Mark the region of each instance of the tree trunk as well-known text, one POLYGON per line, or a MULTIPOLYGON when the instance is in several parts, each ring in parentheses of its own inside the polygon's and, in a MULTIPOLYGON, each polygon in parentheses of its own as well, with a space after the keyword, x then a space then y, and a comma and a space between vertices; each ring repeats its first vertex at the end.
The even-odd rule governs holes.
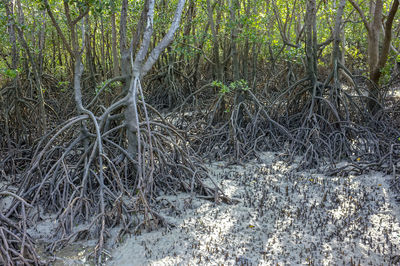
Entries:
POLYGON ((115 10, 113 9, 111 16, 112 28, 112 46, 113 64, 113 73, 115 77, 118 76, 119 76, 119 64, 117 48, 117 33, 115 20, 116 20, 115 14, 115 10))
POLYGON ((210 0, 207 0, 207 5, 208 19, 210 26, 212 34, 213 50, 213 58, 214 62, 213 67, 213 75, 214 79, 221 81, 222 81, 222 70, 220 61, 219 50, 218 36, 215 23, 214 22, 213 13, 213 9, 211 5, 210 0))
POLYGON ((310 85, 312 96, 312 100, 316 107, 318 115, 322 113, 321 106, 321 100, 315 97, 322 97, 323 88, 320 87, 317 82, 317 78, 318 74, 317 69, 317 38, 316 19, 316 15, 317 9, 315 0, 307 0, 306 8, 305 31, 306 37, 306 41, 305 45, 306 47, 306 70, 310 81, 310 85))
POLYGON ((314 86, 316 81, 317 73, 317 42, 316 19, 316 0, 307 0, 307 5, 305 25, 306 35, 306 65, 307 69, 306 70, 309 78, 314 86))
POLYGON ((237 39, 236 17, 235 13, 238 8, 238 4, 239 4, 237 0, 230 0, 230 8, 229 6, 230 12, 230 19, 234 26, 231 29, 231 42, 232 62, 232 66, 233 74, 232 76, 234 81, 236 81, 240 79, 239 60, 238 56, 236 39, 237 39))
POLYGON ((379 95, 380 91, 379 87, 379 83, 381 76, 381 72, 387 62, 390 45, 392 37, 392 30, 394 18, 399 6, 399 0, 394 0, 387 16, 385 24, 384 39, 381 45, 382 47, 380 51, 380 38, 382 26, 381 25, 383 18, 383 0, 370 1, 370 17, 372 17, 372 21, 368 21, 364 13, 357 3, 353 0, 349 0, 349 1, 360 15, 361 18, 368 33, 368 62, 370 74, 370 80, 374 83, 368 87, 369 90, 367 102, 367 109, 373 114, 377 112, 381 108, 379 104, 379 95))
POLYGON ((95 89, 96 85, 96 80, 95 76, 96 72, 94 65, 95 65, 95 59, 93 53, 92 55, 93 50, 94 52, 95 46, 92 47, 91 42, 91 24, 89 19, 89 15, 87 15, 86 18, 86 30, 85 28, 86 34, 86 38, 85 36, 86 42, 86 59, 87 69, 89 70, 91 83, 92 83, 90 87, 95 89))
MULTIPOLYGON (((17 103, 18 101, 19 94, 18 77, 18 73, 16 72, 18 65, 18 52, 16 35, 15 30, 15 22, 13 18, 14 14, 13 15, 13 10, 14 10, 12 1, 3 2, 5 7, 8 23, 8 30, 9 38, 11 46, 11 69, 17 74, 13 80, 13 85, 16 89, 15 97, 14 102, 17 103)), ((7 147, 10 152, 12 148, 9 125, 9 117, 6 103, 3 104, 4 99, 0 99, 0 101, 2 108, 2 112, 4 116, 5 120, 5 131, 7 138, 7 147)), ((18 114, 20 113, 19 104, 15 104, 16 112, 18 114)), ((0 97, 3 95, 0 93, 0 97)))
POLYGON ((44 61, 44 56, 43 54, 45 50, 45 46, 46 26, 46 13, 44 9, 42 12, 42 21, 39 33, 39 52, 37 56, 38 66, 38 73, 41 78, 42 74, 44 66, 43 67, 44 61))
MULTIPOLYGON (((47 129, 47 122, 45 110, 45 105, 43 91, 41 82, 41 78, 39 74, 39 70, 38 61, 37 63, 32 54, 28 44, 25 39, 23 29, 19 27, 15 29, 17 29, 19 40, 26 53, 27 57, 32 68, 32 71, 34 75, 36 88, 37 92, 37 96, 39 101, 39 118, 40 116, 39 134, 42 135, 47 129)), ((16 1, 18 9, 18 21, 21 26, 25 25, 24 24, 24 16, 21 4, 19 0, 16 1)))
MULTIPOLYGON (((164 50, 172 41, 179 26, 182 12, 186 0, 179 0, 172 23, 169 30, 162 39, 147 56, 153 32, 153 24, 155 0, 148 0, 148 11, 146 17, 146 27, 144 31, 142 41, 132 66, 132 71, 130 85, 127 94, 127 100, 125 113, 126 131, 128 143, 127 151, 133 158, 137 159, 138 164, 136 168, 137 168, 139 179, 139 189, 145 194, 151 190, 153 186, 152 176, 143 174, 144 169, 143 164, 146 163, 141 161, 141 149, 139 120, 139 116, 137 108, 137 98, 139 93, 141 93, 140 81, 151 69, 158 59, 160 55, 164 50)), ((150 143, 151 141, 151 134, 149 124, 148 126, 148 137, 150 143)), ((147 117, 146 109, 144 111, 147 117)))

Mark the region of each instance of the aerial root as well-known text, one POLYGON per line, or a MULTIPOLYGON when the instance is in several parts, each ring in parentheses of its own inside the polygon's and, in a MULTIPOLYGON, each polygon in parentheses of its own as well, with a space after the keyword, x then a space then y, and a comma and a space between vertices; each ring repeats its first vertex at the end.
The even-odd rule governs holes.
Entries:
MULTIPOLYGON (((126 127, 122 120, 102 121, 85 114, 72 118, 55 129, 38 144, 32 163, 24 175, 18 193, 20 199, 7 211, 8 215, 17 215, 23 206, 22 199, 27 200, 35 207, 40 206, 26 215, 40 215, 53 212, 57 217, 58 225, 54 232, 53 238, 47 249, 52 252, 76 240, 97 238, 98 242, 93 254, 99 263, 104 260, 108 253, 105 249, 109 228, 120 227, 120 236, 125 232, 137 232, 141 225, 152 228, 162 225, 171 226, 155 208, 155 197, 162 191, 166 193, 175 193, 183 191, 199 194, 214 200, 218 198, 226 202, 230 201, 217 186, 213 187, 208 186, 202 181, 209 176, 200 159, 192 151, 184 136, 184 132, 176 128, 168 122, 155 110, 149 108, 150 113, 144 121, 139 123, 141 132, 140 136, 141 150, 134 159, 126 148, 126 127), (142 178, 138 175, 139 163, 142 171, 148 179, 142 178)), ((144 110, 139 108, 139 113, 143 118, 144 110)), ((107 119, 112 116, 102 116, 107 119)))
MULTIPOLYGON (((180 108, 179 118, 175 119, 178 127, 189 132, 192 146, 198 154, 211 160, 229 159, 232 163, 241 163, 255 156, 258 151, 284 151, 290 160, 297 156, 301 156, 299 167, 307 168, 319 166, 324 164, 333 165, 338 161, 348 159, 360 168, 365 168, 388 171, 398 171, 395 162, 399 158, 396 152, 399 143, 397 139, 400 135, 400 131, 394 123, 396 117, 394 107, 382 109, 378 114, 372 115, 367 109, 366 104, 367 100, 360 86, 350 73, 344 66, 337 64, 335 68, 324 83, 318 81, 314 84, 310 83, 308 79, 302 79, 295 82, 287 88, 278 93, 267 93, 263 90, 253 89, 244 91, 236 90, 218 94, 214 99, 206 101, 201 110, 193 110, 188 97, 180 108), (338 75, 339 70, 344 72, 350 83, 346 86, 339 80, 338 75), (241 100, 237 100, 239 92, 244 95, 241 100)), ((211 85, 207 85, 194 93, 201 93, 211 85)))
POLYGON ((0 211, 0 264, 5 265, 45 265, 45 263, 36 252, 33 240, 29 236, 27 233, 27 218, 26 208, 31 208, 32 206, 16 194, 10 192, 2 191, 0 194, 0 199, 7 196, 12 197, 22 205, 15 217, 8 217, 0 211))

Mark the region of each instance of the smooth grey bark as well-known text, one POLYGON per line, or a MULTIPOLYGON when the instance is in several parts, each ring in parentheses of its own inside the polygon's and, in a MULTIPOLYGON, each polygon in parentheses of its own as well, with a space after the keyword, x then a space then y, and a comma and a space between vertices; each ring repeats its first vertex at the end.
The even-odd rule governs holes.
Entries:
POLYGON ((149 45, 153 31, 154 8, 155 0, 150 0, 148 3, 148 10, 146 20, 146 28, 143 37, 142 43, 140 49, 137 54, 134 62, 132 66, 131 80, 130 81, 128 90, 126 108, 124 113, 127 131, 126 130, 127 136, 128 145, 127 149, 130 156, 139 162, 138 153, 140 149, 140 138, 139 120, 137 108, 137 83, 140 79, 141 73, 141 65, 145 58, 149 45))
POLYGON ((123 81, 124 87, 124 91, 128 92, 127 99, 127 107, 124 113, 126 123, 127 149, 131 157, 137 161, 138 145, 137 124, 136 119, 136 115, 133 115, 137 112, 136 103, 130 103, 129 96, 129 89, 135 85, 130 83, 134 82, 132 73, 132 58, 140 41, 142 33, 143 32, 149 10, 149 0, 145 1, 141 16, 137 26, 135 34, 131 43, 131 48, 127 47, 126 35, 127 17, 128 0, 123 0, 121 9, 120 30, 120 42, 121 64, 121 69, 122 75, 128 77, 123 81))
MULTIPOLYGON (((175 33, 179 27, 181 16, 185 2, 185 0, 179 0, 172 23, 168 31, 161 41, 155 46, 146 59, 150 45, 153 32, 154 9, 155 1, 153 0, 149 0, 147 8, 148 8, 146 19, 146 27, 143 34, 142 42, 138 51, 132 64, 132 70, 130 83, 126 99, 126 109, 124 113, 127 131, 128 148, 128 152, 133 158, 138 159, 138 163, 141 163, 138 155, 140 152, 140 135, 139 120, 137 106, 137 99, 140 85, 140 81, 153 66, 162 52, 172 41, 175 33)), ((133 48, 131 50, 131 57, 133 58, 132 52, 133 48)), ((141 166, 139 165, 138 170, 140 171, 141 166)))
MULTIPOLYGON (((44 0, 45 7, 54 25, 70 55, 73 62, 73 82, 74 96, 77 112, 81 114, 87 114, 94 125, 96 137, 96 143, 90 155, 84 159, 86 160, 82 179, 82 186, 86 187, 88 180, 91 165, 96 158, 99 166, 98 182, 99 180, 99 207, 101 216, 100 229, 100 233, 98 245, 98 249, 100 250, 99 261, 100 263, 102 255, 101 252, 103 248, 104 241, 105 219, 104 185, 103 166, 103 153, 102 138, 98 121, 92 112, 83 106, 82 99, 81 79, 84 68, 82 61, 82 55, 86 46, 86 40, 85 31, 87 28, 87 18, 85 22, 85 18, 89 11, 89 6, 84 9, 80 9, 78 14, 75 18, 71 17, 69 2, 66 0, 63 1, 65 14, 71 42, 68 42, 55 18, 51 8, 47 0, 44 0), (76 25, 81 21, 82 21, 80 29, 81 33, 79 37, 79 29, 76 25)), ((84 122, 81 127, 81 133, 84 138, 83 144, 87 149, 87 138, 85 138, 87 130, 84 122)), ((83 198, 85 190, 81 190, 81 194, 80 197, 83 198)))

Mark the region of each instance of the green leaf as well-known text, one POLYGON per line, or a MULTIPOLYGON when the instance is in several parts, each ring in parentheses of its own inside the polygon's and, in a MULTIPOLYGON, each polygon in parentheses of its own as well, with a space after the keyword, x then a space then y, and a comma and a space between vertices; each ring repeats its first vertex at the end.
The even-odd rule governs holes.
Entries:
POLYGON ((16 78, 17 74, 18 74, 18 70, 5 68, 6 69, 0 69, 0 73, 12 79, 16 78))

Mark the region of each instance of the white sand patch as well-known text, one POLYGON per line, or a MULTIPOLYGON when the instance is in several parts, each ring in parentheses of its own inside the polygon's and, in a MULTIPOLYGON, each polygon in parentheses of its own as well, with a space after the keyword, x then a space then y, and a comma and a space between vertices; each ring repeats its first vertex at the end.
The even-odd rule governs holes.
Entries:
POLYGON ((307 172, 295 172, 272 153, 263 153, 257 161, 241 166, 231 166, 225 167, 223 162, 213 163, 210 168, 213 178, 221 187, 228 196, 239 200, 235 205, 217 204, 185 194, 177 196, 163 196, 158 199, 163 207, 159 211, 177 226, 169 230, 164 228, 128 238, 124 244, 114 250, 109 265, 274 265, 297 265, 301 264, 330 265, 357 263, 364 265, 387 265, 395 262, 400 254, 400 212, 388 185, 389 176, 378 173, 367 174, 358 176, 336 176, 330 177, 319 174, 314 170, 307 172))

